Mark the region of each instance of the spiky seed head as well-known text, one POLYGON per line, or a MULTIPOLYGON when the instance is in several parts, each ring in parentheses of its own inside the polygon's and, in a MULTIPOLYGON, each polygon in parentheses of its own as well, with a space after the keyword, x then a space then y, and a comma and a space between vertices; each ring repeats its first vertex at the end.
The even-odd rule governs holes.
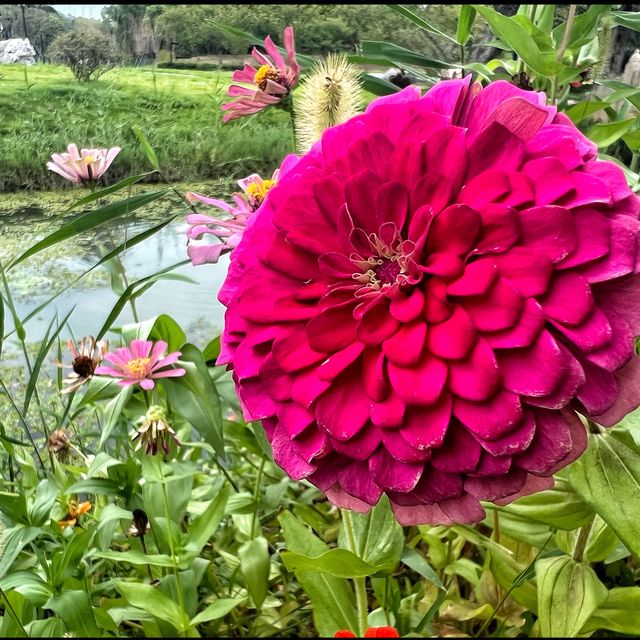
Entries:
POLYGON ((362 88, 357 67, 349 63, 344 54, 329 54, 326 58, 315 65, 300 87, 296 105, 296 130, 299 153, 306 153, 321 136, 325 129, 346 121, 359 113, 362 107, 362 88))

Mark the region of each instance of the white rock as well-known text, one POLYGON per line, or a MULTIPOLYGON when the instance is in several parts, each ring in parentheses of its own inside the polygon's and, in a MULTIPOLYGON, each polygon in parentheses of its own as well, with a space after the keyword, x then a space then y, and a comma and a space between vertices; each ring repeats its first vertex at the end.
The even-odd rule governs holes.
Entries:
POLYGON ((640 50, 636 49, 629 59, 625 67, 622 80, 626 83, 636 86, 640 85, 640 50))
POLYGON ((35 59, 36 53, 34 49, 27 38, 14 38, 16 39, 0 40, 0 63, 15 63, 31 65, 35 63, 35 59))

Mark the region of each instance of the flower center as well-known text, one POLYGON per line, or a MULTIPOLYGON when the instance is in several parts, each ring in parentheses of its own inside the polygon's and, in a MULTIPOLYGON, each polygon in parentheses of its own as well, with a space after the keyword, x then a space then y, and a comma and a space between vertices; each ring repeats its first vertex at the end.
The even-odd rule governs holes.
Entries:
POLYGON ((95 369, 95 365, 93 359, 88 356, 82 355, 77 357, 73 360, 72 367, 73 371, 79 376, 84 378, 93 375, 95 369))
POLYGON ((148 363, 150 362, 150 358, 136 358, 129 361, 126 365, 126 371, 131 377, 136 378, 143 378, 147 373, 148 363))
POLYGON ((266 88, 268 79, 279 83, 282 80, 281 75, 279 71, 270 65, 266 64, 260 67, 256 73, 254 79, 255 84, 264 92, 266 88))
POLYGON ((379 264, 372 269, 378 281, 383 285, 389 285, 395 283, 397 277, 401 271, 401 267, 395 257, 390 259, 385 258, 378 260, 379 264))
POLYGON ((250 203, 256 210, 261 205, 265 198, 267 193, 275 184, 274 180, 267 179, 261 182, 253 182, 248 185, 245 190, 249 197, 250 203))

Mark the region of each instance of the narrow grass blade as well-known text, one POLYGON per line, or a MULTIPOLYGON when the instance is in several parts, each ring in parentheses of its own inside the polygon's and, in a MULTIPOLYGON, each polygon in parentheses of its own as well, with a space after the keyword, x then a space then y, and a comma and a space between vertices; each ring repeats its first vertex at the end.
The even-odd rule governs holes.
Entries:
POLYGON ((11 262, 7 269, 9 270, 26 259, 47 248, 81 233, 95 228, 105 223, 116 219, 158 199, 168 193, 170 189, 165 189, 158 191, 137 195, 118 202, 112 203, 106 206, 79 216, 25 251, 17 258, 11 262))

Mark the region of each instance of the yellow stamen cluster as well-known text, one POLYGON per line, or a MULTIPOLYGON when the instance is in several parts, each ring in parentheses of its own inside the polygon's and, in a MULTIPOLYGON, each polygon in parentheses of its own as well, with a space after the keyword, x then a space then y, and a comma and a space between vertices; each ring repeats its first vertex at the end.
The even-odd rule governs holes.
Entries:
POLYGON ((275 180, 267 179, 261 182, 254 182, 247 185, 246 191, 252 205, 257 208, 264 200, 268 191, 275 185, 275 180))
POLYGON ((125 367, 128 374, 133 378, 141 378, 145 376, 147 372, 147 368, 150 358, 136 358, 127 362, 125 367))
POLYGON ((268 79, 276 82, 280 82, 282 78, 280 72, 270 65, 266 64, 260 67, 256 73, 254 79, 255 84, 263 91, 266 89, 268 79))

